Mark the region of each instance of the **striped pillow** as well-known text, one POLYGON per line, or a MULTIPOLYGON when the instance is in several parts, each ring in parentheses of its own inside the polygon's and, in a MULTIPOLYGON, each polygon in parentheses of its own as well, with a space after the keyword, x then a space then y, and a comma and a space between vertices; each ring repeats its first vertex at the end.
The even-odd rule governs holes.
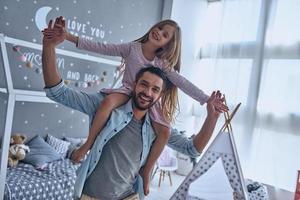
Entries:
POLYGON ((55 137, 49 134, 48 134, 46 138, 46 142, 51 146, 64 158, 66 157, 68 150, 68 148, 71 143, 55 137))

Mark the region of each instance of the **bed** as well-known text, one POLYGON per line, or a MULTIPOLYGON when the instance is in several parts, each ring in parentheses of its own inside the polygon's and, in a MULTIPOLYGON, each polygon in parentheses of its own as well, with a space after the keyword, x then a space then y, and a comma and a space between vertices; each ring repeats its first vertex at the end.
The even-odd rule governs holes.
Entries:
POLYGON ((76 171, 80 164, 74 164, 69 158, 71 152, 76 148, 82 144, 82 139, 66 138, 63 140, 48 134, 45 138, 38 135, 34 136, 27 144, 31 150, 26 155, 24 160, 15 167, 10 167, 7 169, 7 173, 5 185, 4 198, 6 200, 61 200, 69 200, 73 199, 75 181, 76 179, 76 171))
POLYGON ((68 159, 64 159, 55 161, 48 164, 41 170, 36 169, 33 165, 21 163, 15 168, 8 168, 6 181, 5 186, 4 200, 39 200, 37 199, 57 200, 61 199, 64 200, 73 199, 74 187, 76 176, 76 169, 80 166, 74 164, 68 159))

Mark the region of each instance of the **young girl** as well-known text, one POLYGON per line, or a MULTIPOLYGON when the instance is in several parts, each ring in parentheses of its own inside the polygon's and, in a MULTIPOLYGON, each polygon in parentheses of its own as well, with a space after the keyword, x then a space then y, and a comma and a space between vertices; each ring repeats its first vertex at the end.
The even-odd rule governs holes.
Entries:
MULTIPOLYGON (((102 92, 108 94, 98 108, 92 123, 86 143, 73 153, 72 160, 79 162, 92 146, 96 137, 104 126, 112 110, 127 102, 133 89, 135 74, 149 63, 166 71, 168 78, 173 84, 172 88, 162 98, 160 102, 155 104, 150 110, 150 115, 156 135, 156 139, 152 147, 146 163, 141 173, 144 183, 144 191, 146 196, 149 192, 149 179, 150 173, 156 161, 167 142, 170 132, 170 124, 172 120, 178 104, 177 93, 177 87, 202 104, 206 103, 209 97, 205 93, 179 74, 180 69, 181 47, 181 32, 180 28, 175 21, 169 20, 165 20, 158 23, 151 27, 149 31, 142 37, 132 42, 120 44, 106 44, 89 40, 71 35, 66 30, 61 16, 56 23, 58 27, 62 28, 66 39, 76 44, 78 48, 83 49, 105 55, 116 56, 121 56, 126 64, 121 88, 115 89, 103 89, 102 92)), ((44 32, 45 36, 49 33, 44 32)), ((217 107, 220 105, 214 105, 217 107)))

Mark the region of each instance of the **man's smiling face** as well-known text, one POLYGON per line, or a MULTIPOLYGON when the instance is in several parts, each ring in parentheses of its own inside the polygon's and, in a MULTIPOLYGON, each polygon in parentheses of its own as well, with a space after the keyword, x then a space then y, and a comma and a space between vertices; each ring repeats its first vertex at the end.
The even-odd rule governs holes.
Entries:
POLYGON ((135 107, 140 110, 145 110, 149 108, 157 102, 161 96, 163 89, 164 83, 162 79, 158 76, 150 72, 146 72, 137 80, 133 93, 133 102, 135 107))

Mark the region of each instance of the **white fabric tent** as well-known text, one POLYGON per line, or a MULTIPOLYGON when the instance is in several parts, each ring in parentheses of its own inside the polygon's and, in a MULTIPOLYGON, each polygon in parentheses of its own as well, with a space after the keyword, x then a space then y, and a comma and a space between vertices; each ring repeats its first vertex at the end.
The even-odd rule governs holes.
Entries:
POLYGON ((225 172, 228 178, 230 184, 233 191, 233 195, 234 199, 239 200, 248 200, 248 195, 246 189, 242 172, 234 140, 232 132, 232 128, 230 122, 240 105, 240 103, 234 110, 230 116, 228 112, 225 115, 226 121, 218 134, 210 146, 197 164, 185 179, 176 191, 171 198, 171 200, 182 200, 201 199, 201 196, 197 196, 194 189, 190 191, 190 185, 194 182, 209 170, 215 163, 219 158, 222 161, 225 172))

